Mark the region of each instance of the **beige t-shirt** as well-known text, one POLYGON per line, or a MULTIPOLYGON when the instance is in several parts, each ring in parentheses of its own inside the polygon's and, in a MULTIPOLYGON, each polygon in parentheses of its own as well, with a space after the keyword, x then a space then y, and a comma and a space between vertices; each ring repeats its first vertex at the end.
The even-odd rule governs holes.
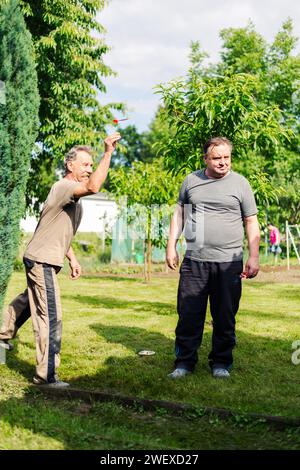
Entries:
POLYGON ((71 241, 77 230, 82 217, 82 207, 80 203, 80 199, 75 200, 73 195, 75 187, 81 184, 64 178, 55 183, 52 187, 45 202, 43 209, 41 213, 39 222, 32 238, 27 246, 24 257, 39 262, 57 266, 63 266, 65 256, 70 247, 71 241))

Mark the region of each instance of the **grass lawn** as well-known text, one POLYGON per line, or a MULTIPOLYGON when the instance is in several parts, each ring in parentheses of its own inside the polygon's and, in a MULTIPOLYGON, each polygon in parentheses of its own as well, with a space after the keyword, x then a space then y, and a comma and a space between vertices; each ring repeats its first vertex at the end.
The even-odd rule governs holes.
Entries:
MULTIPOLYGON (((64 319, 60 378, 70 382, 72 386, 147 398, 189 403, 202 407, 207 406, 230 409, 239 413, 252 412, 295 417, 300 417, 300 367, 291 363, 292 342, 300 338, 299 317, 299 284, 270 283, 258 281, 246 281, 237 322, 237 346, 234 352, 235 365, 230 379, 224 381, 212 379, 207 363, 211 337, 211 319, 209 313, 196 372, 182 381, 170 381, 165 376, 172 370, 174 357, 174 330, 177 322, 176 305, 177 278, 164 276, 155 277, 150 285, 145 285, 142 279, 110 276, 88 276, 73 282, 64 275, 60 275, 64 319), (139 357, 136 352, 143 349, 155 350, 157 355, 150 357, 139 357)), ((83 449, 153 448, 162 449, 272 448, 289 449, 300 448, 300 436, 298 431, 274 432, 262 424, 245 425, 235 422, 220 422, 215 418, 197 418, 169 417, 159 413, 143 413, 138 410, 131 410, 112 404, 97 404, 90 406, 74 402, 51 401, 29 386, 34 372, 35 352, 31 324, 27 321, 14 342, 15 350, 7 355, 7 364, 2 366, 0 382, 2 397, 0 403, 1 426, 3 430, 0 448, 56 449, 60 448, 83 449)), ((7 300, 18 294, 25 285, 24 273, 15 273, 9 285, 7 300)))

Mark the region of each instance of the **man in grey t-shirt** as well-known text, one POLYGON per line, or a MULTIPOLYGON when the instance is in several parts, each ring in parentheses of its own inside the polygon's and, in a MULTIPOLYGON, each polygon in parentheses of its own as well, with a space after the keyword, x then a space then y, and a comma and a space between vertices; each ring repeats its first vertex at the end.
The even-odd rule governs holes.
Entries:
POLYGON ((241 278, 255 278, 259 269, 259 249, 260 233, 257 218, 257 209, 253 193, 248 182, 243 176, 231 171, 231 161, 232 143, 224 137, 214 137, 207 142, 204 147, 206 169, 197 171, 187 176, 182 185, 176 209, 172 219, 166 257, 168 266, 176 270, 179 260, 176 248, 177 242, 183 230, 187 244, 187 250, 180 269, 180 278, 178 290, 178 310, 179 318, 176 330, 175 349, 176 353, 175 370, 168 376, 172 378, 181 378, 193 371, 198 360, 197 352, 202 340, 208 297, 213 321, 212 350, 209 355, 209 363, 214 377, 229 377, 233 361, 232 351, 235 345, 235 316, 238 310, 241 293, 241 278), (244 226, 247 234, 249 250, 249 257, 243 269, 243 248, 244 226))

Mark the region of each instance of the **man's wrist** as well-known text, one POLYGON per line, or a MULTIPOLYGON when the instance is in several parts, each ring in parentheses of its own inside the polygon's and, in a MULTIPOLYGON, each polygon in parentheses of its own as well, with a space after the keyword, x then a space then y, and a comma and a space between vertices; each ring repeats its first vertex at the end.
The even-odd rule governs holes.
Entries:
POLYGON ((167 247, 168 251, 170 249, 176 250, 177 243, 177 239, 174 243, 173 239, 172 241, 167 243, 167 247))

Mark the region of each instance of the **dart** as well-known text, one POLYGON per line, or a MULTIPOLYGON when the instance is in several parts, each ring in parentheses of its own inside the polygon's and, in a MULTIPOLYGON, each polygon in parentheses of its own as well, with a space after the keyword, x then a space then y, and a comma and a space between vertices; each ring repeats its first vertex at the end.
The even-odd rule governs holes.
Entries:
POLYGON ((120 121, 124 121, 128 120, 128 118, 124 118, 122 119, 114 119, 113 122, 114 124, 118 124, 120 121))

